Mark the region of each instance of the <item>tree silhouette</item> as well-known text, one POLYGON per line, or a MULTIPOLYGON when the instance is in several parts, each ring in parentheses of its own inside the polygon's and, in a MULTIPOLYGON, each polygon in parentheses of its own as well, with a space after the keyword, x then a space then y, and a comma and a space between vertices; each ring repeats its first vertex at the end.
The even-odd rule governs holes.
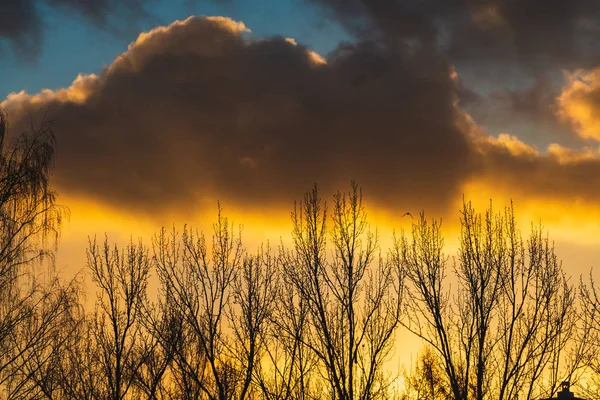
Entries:
POLYGON ((407 300, 408 310, 406 326, 433 347, 443 359, 446 376, 454 399, 519 398, 533 399, 542 395, 550 397, 555 393, 563 377, 569 377, 583 367, 581 353, 585 347, 574 339, 584 340, 576 335, 580 315, 577 309, 575 294, 565 275, 548 238, 544 236, 540 228, 534 226, 528 241, 524 242, 516 225, 512 204, 501 213, 495 213, 491 206, 483 215, 476 213, 471 204, 465 202, 462 209, 460 247, 453 265, 454 291, 450 292, 446 279, 448 259, 444 254, 440 223, 436 221, 429 223, 422 213, 419 220, 413 224, 412 241, 403 237, 401 243, 404 264, 409 285, 407 300))
POLYGON ((425 346, 419 355, 415 367, 411 372, 405 376, 405 382, 403 394, 401 396, 401 400, 451 400, 451 391, 448 385, 447 377, 443 369, 443 364, 438 355, 429 346, 425 346))
POLYGON ((362 199, 362 192, 354 181, 348 194, 339 192, 334 196, 333 211, 331 219, 332 227, 328 229, 327 205, 321 200, 317 187, 305 194, 304 201, 295 206, 292 214, 294 247, 282 257, 283 270, 308 309, 306 335, 302 342, 319 360, 319 368, 329 388, 323 396, 339 399, 357 399, 385 397, 389 382, 384 378, 382 366, 392 347, 394 335, 400 319, 402 290, 402 276, 398 257, 391 255, 385 258, 377 255, 377 235, 370 232, 362 199), (327 257, 327 239, 331 239, 332 257, 327 257))
POLYGON ((50 271, 39 270, 42 261, 52 260, 62 218, 65 210, 56 204, 56 196, 48 183, 54 155, 55 139, 49 122, 44 121, 38 129, 32 123, 30 131, 15 135, 9 134, 7 117, 4 111, 0 109, 0 390, 3 398, 36 398, 39 391, 43 392, 41 372, 52 357, 57 348, 48 345, 56 338, 58 323, 70 309, 67 303, 71 301, 68 286, 58 282, 50 271))
POLYGON ((94 310, 83 307, 83 289, 79 281, 63 282, 52 271, 38 268, 46 261, 50 267, 64 209, 58 206, 49 182, 55 143, 50 124, 10 137, 5 113, 0 110, 0 397, 10 399, 263 399, 276 400, 334 399, 341 400, 394 398, 385 365, 394 347, 394 337, 401 325, 424 340, 425 346, 413 371, 406 376, 402 399, 437 400, 529 399, 554 396, 563 380, 576 381, 586 376, 599 377, 600 297, 592 276, 575 291, 554 251, 554 245, 538 224, 524 241, 512 205, 497 213, 490 207, 481 215, 466 201, 461 209, 459 250, 453 259, 445 255, 440 221, 427 221, 423 213, 413 221, 411 236, 403 233, 386 253, 380 250, 377 233, 370 229, 360 187, 353 181, 349 191, 334 194, 331 210, 315 185, 291 211, 292 245, 273 249, 267 244, 250 253, 220 208, 210 237, 185 226, 182 233, 163 229, 152 240, 151 251, 140 242, 121 248, 89 241, 86 265, 98 294, 94 310), (147 294, 148 281, 154 272, 161 286, 153 302, 147 294))
POLYGON ((255 372, 266 347, 266 330, 274 307, 277 277, 276 260, 269 248, 261 248, 256 255, 248 255, 242 245, 241 236, 235 234, 219 208, 218 218, 214 226, 210 251, 204 235, 185 228, 181 237, 174 231, 168 236, 164 229, 154 240, 154 259, 161 284, 163 297, 161 305, 162 310, 172 310, 180 322, 179 333, 162 339, 165 344, 174 339, 178 342, 164 347, 174 349, 170 371, 176 392, 183 398, 234 399, 253 398, 255 390, 255 372))
POLYGON ((91 323, 91 329, 96 351, 95 358, 102 372, 103 379, 99 381, 97 397, 114 400, 123 400, 134 386, 137 373, 146 358, 146 354, 139 352, 139 345, 144 335, 141 321, 143 306, 147 301, 146 290, 151 266, 148 251, 140 244, 131 243, 123 252, 116 247, 111 249, 106 238, 103 248, 99 247, 95 240, 91 241, 87 252, 87 265, 99 290, 95 309, 91 323))

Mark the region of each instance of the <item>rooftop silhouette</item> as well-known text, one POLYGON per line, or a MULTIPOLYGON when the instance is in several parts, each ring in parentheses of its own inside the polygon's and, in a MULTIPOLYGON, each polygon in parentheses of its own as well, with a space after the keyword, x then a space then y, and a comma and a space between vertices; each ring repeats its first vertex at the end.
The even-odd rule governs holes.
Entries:
POLYGON ((566 381, 561 383, 561 390, 557 395, 557 397, 545 399, 542 400, 585 400, 585 399, 577 397, 575 397, 574 393, 570 391, 570 382, 566 381))

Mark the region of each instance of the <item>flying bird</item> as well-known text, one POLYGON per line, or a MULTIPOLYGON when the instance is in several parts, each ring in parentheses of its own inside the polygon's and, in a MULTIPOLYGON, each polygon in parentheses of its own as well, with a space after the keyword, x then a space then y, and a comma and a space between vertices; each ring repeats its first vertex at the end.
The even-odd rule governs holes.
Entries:
POLYGON ((412 218, 413 218, 412 214, 409 212, 407 212, 404 214, 399 218, 402 218, 408 215, 409 216, 412 218))

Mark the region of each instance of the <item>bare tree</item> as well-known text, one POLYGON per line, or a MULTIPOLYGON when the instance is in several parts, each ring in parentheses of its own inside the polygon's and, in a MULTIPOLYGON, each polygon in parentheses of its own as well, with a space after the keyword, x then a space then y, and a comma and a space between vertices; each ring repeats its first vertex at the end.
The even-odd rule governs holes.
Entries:
POLYGON ((233 334, 232 353, 237 360, 238 367, 243 373, 239 394, 239 399, 250 397, 255 392, 254 385, 257 368, 266 352, 268 331, 267 325, 272 319, 276 300, 278 280, 277 261, 269 246, 261 247, 255 255, 247 255, 243 261, 241 271, 237 274, 233 284, 233 307, 230 308, 229 317, 233 334))
POLYGON ((106 385, 105 372, 98 356, 98 348, 95 341, 93 329, 94 323, 81 306, 79 311, 64 325, 65 335, 65 344, 56 361, 57 378, 60 389, 60 396, 56 396, 57 399, 71 399, 94 400, 99 398, 106 385))
POLYGON ((589 280, 586 284, 581 277, 579 289, 584 311, 584 324, 583 335, 589 339, 590 346, 588 356, 584 362, 588 367, 589 371, 589 380, 587 386, 584 388, 587 395, 591 398, 598 398, 600 395, 600 303, 600 293, 596 284, 592 271, 590 271, 589 280))
POLYGON ((333 227, 328 229, 327 206, 321 201, 317 187, 307 193, 303 202, 296 206, 292 214, 294 249, 282 262, 284 271, 307 306, 309 314, 306 340, 302 343, 317 356, 325 379, 329 387, 326 396, 337 399, 370 399, 384 396, 388 388, 382 369, 382 364, 392 348, 394 334, 399 322, 402 286, 401 271, 395 257, 377 258, 377 235, 370 232, 362 200, 362 193, 354 181, 349 192, 335 194, 331 220, 333 227), (328 235, 331 239, 332 251, 331 257, 326 257, 328 235))
MULTIPOLYGON (((318 390, 320 378, 317 372, 318 360, 313 352, 304 344, 308 337, 308 325, 309 311, 307 301, 299 295, 293 283, 287 278, 286 274, 281 274, 280 285, 277 295, 277 306, 272 315, 269 325, 265 360, 257 368, 257 382, 265 399, 274 400, 293 400, 316 399, 321 398, 322 392, 318 390)), ((279 252, 285 252, 282 246, 279 252)), ((285 255, 284 259, 291 255, 285 255)))
POLYGON ((78 318, 78 296, 80 289, 77 282, 73 281, 65 285, 57 278, 51 284, 43 288, 44 293, 29 316, 17 328, 9 338, 18 355, 9 370, 12 374, 8 387, 7 398, 16 399, 60 399, 66 397, 63 390, 63 381, 60 367, 67 352, 70 337, 73 333, 74 320, 78 318))
POLYGON ((451 400, 451 391, 449 388, 446 374, 445 374, 442 361, 437 353, 426 345, 419 355, 415 367, 411 372, 405 376, 403 394, 399 397, 403 400, 451 400))
POLYGON ((98 297, 91 325, 98 365, 103 372, 103 379, 98 386, 97 396, 104 399, 123 400, 134 385, 136 375, 146 356, 138 351, 140 341, 143 335, 143 326, 141 322, 143 305, 147 301, 146 290, 151 266, 148 251, 141 243, 137 244, 131 243, 123 252, 115 247, 111 249, 106 238, 102 249, 94 241, 90 241, 87 253, 87 265, 98 288, 98 297))
POLYGON ((61 222, 65 210, 56 204, 55 194, 49 184, 50 171, 53 163, 55 140, 49 123, 43 122, 39 128, 31 127, 30 132, 9 136, 6 114, 0 109, 0 391, 4 398, 15 397, 25 385, 23 381, 24 373, 20 368, 33 347, 45 342, 47 336, 51 331, 52 321, 60 316, 60 307, 52 302, 59 299, 49 290, 50 286, 40 279, 38 268, 44 260, 52 260, 61 222))
POLYGON ((443 252, 443 241, 438 222, 427 223, 423 214, 413 226, 413 239, 409 242, 403 237, 401 245, 403 261, 410 286, 407 292, 408 317, 406 326, 432 346, 444 360, 444 367, 454 399, 482 399, 487 398, 512 399, 516 397, 530 399, 555 392, 562 377, 571 376, 581 366, 579 354, 565 354, 572 350, 581 351, 581 346, 573 346, 579 319, 572 287, 565 276, 551 244, 539 228, 533 227, 529 240, 525 244, 516 225, 512 205, 499 214, 494 213, 491 207, 482 215, 476 213, 470 203, 465 203, 462 210, 460 246, 453 268, 455 290, 451 292, 446 278, 448 259, 443 252), (561 369, 560 363, 565 361, 565 356, 573 362, 561 369))
POLYGON ((380 254, 377 234, 370 230, 360 188, 353 182, 350 191, 334 195, 331 215, 316 186, 292 210, 293 246, 274 252, 267 246, 250 255, 220 210, 209 244, 203 234, 184 227, 182 235, 164 230, 154 238, 152 258, 140 242, 122 250, 90 241, 86 262, 98 290, 95 311, 87 315, 81 306, 79 286, 61 283, 50 271, 46 276, 37 269, 38 261, 51 260, 63 213, 48 182, 55 140, 48 124, 9 139, 5 114, 0 111, 0 397, 10 399, 253 399, 374 399, 390 397, 390 381, 382 367, 393 349, 395 333, 406 310, 405 326, 424 340, 433 351, 423 354, 413 374, 407 378, 409 389, 404 398, 465 400, 533 398, 555 394, 562 380, 578 381, 587 366, 599 377, 598 353, 600 299, 593 281, 579 284, 582 309, 547 236, 535 225, 525 241, 516 224, 512 205, 499 214, 490 207, 482 216, 467 202, 462 208, 460 246, 453 264, 444 253, 440 221, 427 222, 423 214, 414 224, 410 241, 403 235, 385 257, 380 254), (149 305, 146 293, 151 267, 155 266, 161 286, 157 302, 149 305))
MULTIPOLYGON (((185 344, 184 339, 181 314, 177 310, 170 302, 168 295, 165 300, 153 306, 144 306, 143 324, 148 334, 141 338, 137 351, 143 356, 143 361, 136 375, 137 386, 147 399, 164 399, 176 397, 167 381, 174 380, 168 373, 173 370, 173 364, 177 353, 184 346, 191 347, 191 343, 185 344)), ((191 393, 189 388, 184 392, 191 393)))
POLYGON ((225 399, 235 398, 243 372, 235 367, 230 347, 224 329, 227 325, 227 315, 231 305, 234 287, 238 271, 242 269, 244 264, 244 253, 240 235, 235 235, 219 208, 218 219, 214 226, 211 251, 209 251, 204 234, 194 232, 185 228, 180 240, 179 236, 174 230, 171 235, 167 235, 164 229, 154 242, 154 257, 165 300, 175 307, 182 320, 181 341, 174 358, 175 370, 173 375, 181 393, 195 393, 194 398, 225 399))

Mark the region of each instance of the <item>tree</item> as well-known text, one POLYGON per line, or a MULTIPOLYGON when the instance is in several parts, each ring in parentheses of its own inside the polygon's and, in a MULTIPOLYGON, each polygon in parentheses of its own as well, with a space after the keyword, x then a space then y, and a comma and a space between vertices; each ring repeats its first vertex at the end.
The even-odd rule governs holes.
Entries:
POLYGON ((448 259, 444 254, 439 221, 427 222, 423 214, 413 226, 413 237, 410 242, 403 236, 400 245, 407 278, 410 283, 407 293, 408 317, 406 326, 433 347, 443 359, 446 376, 455 399, 482 399, 486 398, 513 399, 517 396, 528 399, 554 394, 563 375, 569 377, 582 366, 579 354, 566 354, 570 349, 581 350, 580 346, 573 346, 579 320, 573 289, 567 280, 550 242, 539 227, 533 227, 529 240, 525 244, 516 225, 512 204, 501 213, 494 213, 491 205, 484 215, 477 214, 469 202, 462 207, 460 247, 453 266, 454 292, 450 292, 446 279, 448 259), (567 365, 561 366, 567 357, 567 365))
POLYGON ((7 398, 16 399, 56 399, 69 398, 66 394, 64 386, 62 365, 69 349, 71 337, 79 320, 79 306, 78 297, 80 288, 77 282, 70 282, 66 285, 57 278, 51 284, 43 288, 44 292, 30 314, 17 328, 9 338, 13 347, 17 349, 18 356, 8 369, 11 374, 11 378, 7 383, 7 398))
POLYGON ((600 294, 591 270, 588 283, 584 282, 583 278, 580 279, 579 292, 583 304, 584 316, 583 327, 581 335, 585 337, 590 345, 588 351, 585 365, 589 367, 590 376, 587 387, 585 389, 587 395, 591 398, 598 398, 600 395, 600 360, 599 362, 600 350, 600 294))
POLYGON ((55 362, 57 384, 60 389, 57 396, 47 397, 48 398, 76 400, 96 400, 105 389, 106 382, 105 373, 98 359, 98 347, 94 339, 94 322, 86 313, 80 302, 79 308, 70 320, 65 321, 63 328, 65 340, 62 351, 58 353, 55 362))
MULTIPOLYGON (((157 305, 149 306, 144 306, 142 322, 147 334, 142 337, 137 347, 139 354, 143 356, 143 361, 136 375, 136 384, 147 399, 172 398, 177 397, 172 391, 168 381, 173 377, 168 375, 169 369, 174 370, 173 366, 177 352, 186 347, 192 347, 191 343, 187 343, 183 334, 183 321, 181 315, 170 301, 168 295, 166 300, 157 305)), ((188 387, 184 392, 191 395, 192 389, 188 387)))
POLYGON ((334 196, 333 211, 331 219, 332 228, 328 228, 327 204, 321 201, 317 187, 305 194, 304 201, 294 207, 292 215, 294 248, 282 258, 282 268, 308 310, 306 337, 302 343, 318 358, 321 370, 329 388, 325 395, 337 399, 371 399, 384 396, 389 385, 383 375, 382 364, 392 348, 394 335, 400 319, 402 286, 402 276, 397 257, 377 257, 377 235, 370 231, 362 199, 362 192, 354 181, 348 193, 338 193, 334 196), (327 236, 331 238, 332 256, 327 258, 327 236))
POLYGON ((401 397, 402 400, 450 400, 451 397, 447 382, 447 378, 444 372, 442 363, 438 355, 429 346, 425 346, 418 356, 416 365, 411 373, 405 376, 405 383, 404 392, 401 397))
POLYGON ((204 234, 185 228, 181 237, 174 231, 168 236, 164 230, 154 239, 154 258, 162 288, 163 308, 172 307, 181 322, 181 330, 175 337, 178 341, 176 345, 170 372, 179 395, 186 398, 231 399, 246 399, 253 394, 255 372, 266 346, 266 326, 271 317, 276 291, 276 267, 275 260, 269 249, 262 249, 255 255, 248 255, 242 246, 241 235, 236 235, 219 208, 218 218, 213 228, 212 245, 209 251, 204 234))
POLYGON ((132 243, 122 252, 115 246, 112 250, 106 239, 101 249, 95 241, 90 241, 87 253, 87 265, 98 288, 98 296, 91 326, 91 331, 95 346, 95 361, 103 373, 103 377, 94 396, 114 400, 123 400, 135 384, 135 377, 146 357, 146 353, 139 353, 138 346, 143 336, 142 314, 143 306, 146 301, 146 290, 151 266, 148 250, 141 245, 132 243))
MULTIPOLYGON (((300 296, 294 285, 279 268, 278 275, 281 275, 276 299, 277 305, 271 316, 267 333, 266 360, 257 366, 257 383, 264 398, 271 400, 291 400, 318 399, 322 397, 322 390, 318 390, 319 377, 317 373, 318 361, 313 352, 304 344, 308 337, 308 325, 309 311, 307 301, 300 296)), ((282 247, 279 252, 284 253, 285 251, 282 247)))
POLYGON ((18 397, 21 389, 29 384, 21 380, 31 378, 22 368, 28 365, 26 355, 36 351, 53 333, 54 321, 61 318, 64 309, 60 304, 65 298, 53 292, 54 277, 45 277, 38 273, 37 267, 45 260, 52 259, 54 247, 58 239, 59 229, 65 210, 56 204, 56 196, 50 185, 50 175, 54 154, 55 139, 49 122, 44 121, 38 129, 32 125, 30 131, 10 136, 6 114, 0 109, 0 389, 4 398, 18 397))
POLYGON ((277 261, 269 246, 261 247, 255 255, 249 255, 244 258, 241 270, 236 276, 233 285, 233 306, 229 311, 229 317, 233 334, 233 354, 240 368, 244 373, 242 377, 239 399, 244 399, 254 392, 254 382, 257 368, 266 352, 268 331, 266 326, 272 319, 278 292, 277 290, 278 280, 277 261))

